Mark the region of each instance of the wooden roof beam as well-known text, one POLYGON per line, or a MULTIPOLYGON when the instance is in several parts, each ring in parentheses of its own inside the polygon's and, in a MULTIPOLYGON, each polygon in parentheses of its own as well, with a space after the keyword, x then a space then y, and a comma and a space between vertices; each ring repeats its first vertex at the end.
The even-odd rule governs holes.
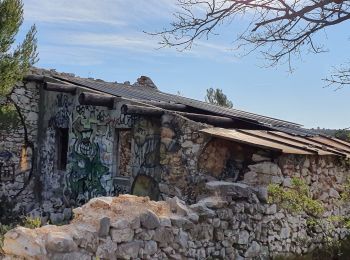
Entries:
POLYGON ((49 91, 61 92, 65 93, 69 93, 75 95, 77 90, 77 87, 73 85, 69 84, 58 83, 48 82, 44 82, 43 85, 43 89, 49 91))
POLYGON ((114 101, 115 97, 98 94, 84 92, 80 94, 78 99, 80 104, 83 105, 101 106, 106 107, 110 109, 113 109, 114 105, 114 101))
MULTIPOLYGON (((184 112, 176 111, 176 114, 178 114, 192 120, 213 125, 229 125, 234 123, 234 119, 229 118, 227 117, 215 116, 211 115, 199 114, 184 112)), ((121 109, 121 113, 124 114, 136 114, 140 115, 159 116, 163 115, 166 111, 166 110, 159 108, 143 106, 129 105, 123 105, 121 109)))

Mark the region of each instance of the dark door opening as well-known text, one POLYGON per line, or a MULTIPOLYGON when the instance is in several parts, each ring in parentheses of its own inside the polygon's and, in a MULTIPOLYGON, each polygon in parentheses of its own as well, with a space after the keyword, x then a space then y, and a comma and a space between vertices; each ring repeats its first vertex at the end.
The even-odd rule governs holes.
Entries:
POLYGON ((56 134, 57 160, 57 169, 60 170, 66 170, 67 162, 68 151, 69 133, 68 128, 57 128, 56 134))

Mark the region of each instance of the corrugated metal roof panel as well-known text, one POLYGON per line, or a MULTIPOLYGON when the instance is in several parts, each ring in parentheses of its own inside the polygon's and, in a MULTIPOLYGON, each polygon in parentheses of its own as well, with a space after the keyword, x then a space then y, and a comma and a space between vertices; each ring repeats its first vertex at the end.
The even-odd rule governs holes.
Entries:
POLYGON ((289 126, 288 127, 284 126, 272 126, 271 128, 277 131, 279 131, 287 133, 292 135, 307 136, 313 136, 317 135, 317 133, 309 129, 306 129, 301 127, 289 126))
POLYGON ((346 145, 350 150, 350 143, 337 138, 329 137, 327 138, 329 138, 336 141, 336 142, 346 145))
POLYGON ((275 142, 287 145, 298 149, 302 149, 308 151, 312 153, 316 153, 320 155, 329 155, 334 154, 331 152, 322 150, 321 147, 316 147, 299 141, 293 137, 291 138, 284 137, 272 134, 275 132, 271 131, 267 131, 251 130, 237 130, 254 135, 255 135, 261 138, 269 140, 273 142, 275 142))
POLYGON ((350 154, 350 147, 341 143, 337 141, 339 139, 325 137, 321 136, 312 136, 314 137, 309 137, 307 138, 316 142, 324 145, 333 149, 350 154))
POLYGON ((221 138, 246 144, 271 150, 275 150, 289 154, 307 154, 330 155, 336 155, 350 158, 350 148, 345 144, 340 145, 337 139, 331 139, 323 137, 304 137, 296 136, 281 132, 275 131, 251 130, 232 129, 214 128, 207 128, 200 131, 210 135, 221 138))
POLYGON ((333 149, 317 142, 310 140, 304 137, 297 136, 288 134, 286 133, 274 131, 271 131, 270 134, 277 136, 281 136, 284 138, 292 140, 308 146, 309 147, 313 147, 320 150, 319 154, 322 155, 326 155, 330 153, 333 154, 340 154, 340 155, 344 154, 335 149, 333 149))
POLYGON ((267 149, 279 151, 283 153, 294 154, 302 154, 306 155, 315 154, 317 153, 293 147, 283 144, 252 135, 248 133, 238 131, 233 129, 213 128, 207 128, 200 131, 210 135, 221 138, 258 147, 267 149))

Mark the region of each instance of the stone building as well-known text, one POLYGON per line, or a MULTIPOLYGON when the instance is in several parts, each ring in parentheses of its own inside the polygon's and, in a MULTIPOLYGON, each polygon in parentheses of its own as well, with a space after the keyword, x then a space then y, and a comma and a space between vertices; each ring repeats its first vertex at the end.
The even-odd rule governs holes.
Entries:
MULTIPOLYGON (((236 185, 252 192, 265 211, 272 210, 266 202, 268 184, 275 183, 289 188, 292 177, 302 177, 309 186, 313 197, 324 202, 330 215, 337 211, 346 214, 347 208, 338 206, 333 203, 342 193, 350 171, 347 160, 350 155, 350 144, 334 138, 318 135, 294 123, 233 109, 224 108, 188 98, 161 92, 149 78, 143 76, 134 84, 109 83, 99 80, 80 78, 73 75, 38 69, 33 69, 23 82, 16 85, 11 96, 23 116, 23 122, 17 128, 7 132, 2 131, 0 138, 0 196, 2 205, 8 205, 5 214, 31 214, 54 223, 60 223, 71 218, 71 210, 96 197, 129 194, 148 196, 153 200, 165 200, 176 196, 190 205, 208 196, 208 183, 219 181, 236 185)), ((287 216, 281 217, 279 210, 275 209, 262 217, 240 227, 237 234, 244 233, 244 245, 238 243, 241 256, 255 243, 274 252, 302 252, 303 246, 294 246, 287 216), (257 238, 252 230, 267 223, 266 218, 281 222, 278 228, 257 238)), ((233 209, 246 219, 253 218, 258 208, 254 206, 244 213, 240 211, 252 198, 246 195, 247 202, 238 201, 233 209)), ((216 193, 224 191, 221 183, 216 193)), ((225 216, 222 220, 230 223, 225 216)), ((297 233, 302 230, 293 230, 297 233)))

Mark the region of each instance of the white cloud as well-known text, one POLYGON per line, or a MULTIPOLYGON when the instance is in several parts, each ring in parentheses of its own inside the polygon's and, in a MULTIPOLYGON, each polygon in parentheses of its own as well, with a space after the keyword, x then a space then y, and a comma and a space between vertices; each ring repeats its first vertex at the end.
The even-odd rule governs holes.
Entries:
MULTIPOLYGON (((118 50, 126 50, 135 53, 141 53, 155 55, 164 55, 179 56, 188 55, 199 58, 212 58, 216 57, 220 54, 229 53, 230 46, 219 44, 213 44, 203 41, 197 42, 195 48, 181 52, 177 51, 172 48, 161 48, 160 50, 156 38, 150 36, 143 33, 115 33, 117 34, 105 33, 79 32, 66 32, 57 32, 52 35, 52 42, 55 42, 59 39, 60 44, 67 46, 79 46, 94 49, 102 49, 106 52, 110 52, 112 53, 118 50)), ((225 61, 233 60, 226 57, 225 61)))
POLYGON ((94 47, 100 48, 121 49, 126 49, 134 51, 142 52, 146 52, 155 50, 156 44, 143 33, 127 34, 115 33, 117 34, 102 33, 82 32, 76 33, 70 32, 66 32, 62 38, 61 43, 68 45, 74 45, 94 47))
POLYGON ((40 59, 40 63, 48 66, 52 68, 56 66, 90 66, 99 65, 103 63, 103 53, 98 50, 94 49, 87 48, 81 47, 72 47, 52 45, 41 45, 39 47, 40 59))
POLYGON ((99 23, 108 24, 114 26, 131 24, 138 20, 150 17, 164 18, 170 16, 175 7, 175 0, 140 0, 136 1, 118 0, 61 0, 57 1, 39 0, 25 0, 25 18, 27 21, 39 23, 39 22, 62 23, 99 23))
POLYGON ((85 66, 103 62, 116 53, 139 54, 138 56, 167 56, 172 57, 177 56, 201 58, 207 58, 215 60, 232 62, 231 55, 227 55, 231 47, 218 43, 210 43, 203 41, 198 41, 193 49, 183 52, 179 52, 172 48, 165 48, 159 49, 158 38, 149 36, 140 31, 147 28, 159 29, 159 22, 167 24, 173 12, 178 8, 175 4, 177 0, 138 0, 134 1, 120 0, 61 0, 57 1, 39 0, 25 0, 25 21, 29 23, 37 22, 39 30, 39 49, 42 62, 62 65, 66 63, 70 65, 74 64, 85 66))

